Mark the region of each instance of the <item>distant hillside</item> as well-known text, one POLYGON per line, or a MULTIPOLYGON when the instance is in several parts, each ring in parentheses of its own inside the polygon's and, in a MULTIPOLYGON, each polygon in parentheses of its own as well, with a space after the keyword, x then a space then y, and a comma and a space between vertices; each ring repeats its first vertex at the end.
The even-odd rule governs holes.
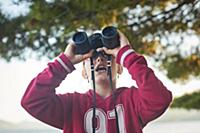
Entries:
POLYGON ((200 109, 200 88, 199 91, 194 92, 190 94, 186 94, 180 97, 174 99, 174 100, 171 106, 173 108, 178 108, 193 109, 200 109))

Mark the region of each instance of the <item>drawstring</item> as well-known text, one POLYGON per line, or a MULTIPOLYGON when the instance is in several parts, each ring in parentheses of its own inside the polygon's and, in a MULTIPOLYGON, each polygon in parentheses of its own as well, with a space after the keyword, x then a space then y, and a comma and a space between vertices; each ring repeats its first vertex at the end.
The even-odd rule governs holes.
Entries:
POLYGON ((118 116, 116 106, 116 98, 115 94, 113 90, 112 78, 111 63, 111 59, 112 61, 111 56, 112 55, 108 55, 107 65, 108 69, 108 73, 110 85, 110 89, 112 90, 112 96, 114 103, 114 108, 116 120, 117 133, 121 133, 119 131, 119 127, 118 116))
POLYGON ((91 68, 91 76, 92 80, 93 84, 92 82, 94 91, 93 100, 93 110, 92 125, 93 133, 95 133, 95 125, 96 111, 96 88, 95 83, 94 68, 93 60, 94 59, 90 58, 91 68))

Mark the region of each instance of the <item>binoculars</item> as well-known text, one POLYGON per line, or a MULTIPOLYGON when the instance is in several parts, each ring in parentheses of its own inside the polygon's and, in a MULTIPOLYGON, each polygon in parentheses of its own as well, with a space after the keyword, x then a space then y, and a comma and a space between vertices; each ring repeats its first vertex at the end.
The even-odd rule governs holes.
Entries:
POLYGON ((95 33, 88 37, 86 33, 84 32, 78 32, 73 35, 72 40, 74 41, 75 45, 75 54, 85 54, 89 52, 89 51, 93 49, 96 50, 98 48, 105 47, 109 49, 113 49, 119 46, 120 45, 119 38, 119 34, 116 28, 112 26, 108 26, 103 29, 101 33, 95 33))

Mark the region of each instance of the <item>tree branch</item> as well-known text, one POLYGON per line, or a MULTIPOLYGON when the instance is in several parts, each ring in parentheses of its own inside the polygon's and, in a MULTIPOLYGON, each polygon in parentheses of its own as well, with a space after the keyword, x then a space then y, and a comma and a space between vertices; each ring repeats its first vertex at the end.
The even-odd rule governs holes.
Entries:
POLYGON ((178 5, 177 7, 173 8, 170 10, 161 12, 161 13, 154 15, 151 16, 142 21, 139 22, 141 23, 137 23, 137 22, 127 25, 123 26, 126 27, 128 27, 126 26, 133 28, 131 27, 142 25, 140 24, 144 24, 148 22, 149 21, 153 22, 155 20, 153 19, 161 15, 163 15, 162 19, 163 18, 166 17, 167 14, 169 14, 169 17, 167 19, 171 18, 173 15, 174 17, 173 13, 174 13, 178 10, 184 5, 190 3, 194 3, 195 2, 196 4, 195 0, 186 0, 184 1, 179 4, 178 5))

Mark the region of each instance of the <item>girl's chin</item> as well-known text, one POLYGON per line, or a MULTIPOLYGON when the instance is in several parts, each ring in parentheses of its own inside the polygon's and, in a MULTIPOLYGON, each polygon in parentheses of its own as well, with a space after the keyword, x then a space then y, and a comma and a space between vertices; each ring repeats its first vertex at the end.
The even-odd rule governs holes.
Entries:
POLYGON ((96 75, 95 77, 95 81, 98 82, 102 82, 109 81, 109 79, 107 75, 108 74, 104 75, 96 75))
POLYGON ((95 73, 95 77, 103 77, 101 76, 106 77, 108 76, 106 71, 100 71, 102 72, 97 72, 95 73))

